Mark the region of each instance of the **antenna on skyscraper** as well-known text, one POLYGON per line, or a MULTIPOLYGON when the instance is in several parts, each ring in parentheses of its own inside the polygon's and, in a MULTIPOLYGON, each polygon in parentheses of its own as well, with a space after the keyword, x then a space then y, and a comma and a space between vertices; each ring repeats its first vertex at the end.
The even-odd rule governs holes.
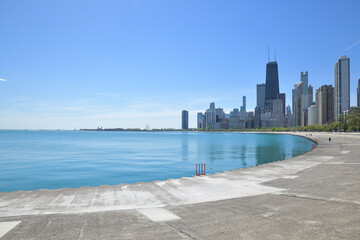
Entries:
POLYGON ((274 51, 275 63, 276 61, 276 47, 274 51))
POLYGON ((269 44, 268 46, 268 62, 270 62, 270 58, 269 49, 269 44))

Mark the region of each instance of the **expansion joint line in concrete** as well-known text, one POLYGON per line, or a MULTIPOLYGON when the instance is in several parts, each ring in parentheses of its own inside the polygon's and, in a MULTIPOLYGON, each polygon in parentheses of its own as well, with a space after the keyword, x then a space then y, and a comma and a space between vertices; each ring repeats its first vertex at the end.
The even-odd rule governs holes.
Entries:
POLYGON ((169 225, 169 226, 183 235, 184 235, 194 240, 205 240, 199 236, 195 233, 189 230, 185 229, 184 228, 184 227, 178 224, 176 224, 172 222, 168 222, 167 225, 169 225))
POLYGON ((358 201, 353 201, 341 199, 335 198, 328 198, 318 197, 314 196, 297 194, 291 193, 279 193, 278 195, 288 196, 289 197, 306 199, 313 200, 322 201, 339 203, 360 206, 360 202, 358 201))

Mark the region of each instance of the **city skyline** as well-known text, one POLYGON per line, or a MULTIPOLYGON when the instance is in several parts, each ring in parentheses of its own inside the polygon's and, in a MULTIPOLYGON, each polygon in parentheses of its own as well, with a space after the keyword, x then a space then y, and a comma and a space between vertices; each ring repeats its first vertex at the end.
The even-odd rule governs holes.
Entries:
MULTIPOLYGON (((292 112, 290 105, 286 105, 286 100, 285 93, 280 93, 279 88, 278 65, 276 61, 266 63, 266 83, 256 84, 257 100, 257 104, 254 111, 246 111, 246 96, 243 96, 243 105, 239 109, 235 108, 227 115, 222 108, 215 109, 215 104, 213 101, 204 114, 201 112, 197 113, 197 129, 241 129, 266 128, 289 127, 306 127, 310 125, 323 125, 338 120, 341 114, 348 114, 356 110, 350 106, 350 59, 342 55, 334 65, 334 87, 331 85, 323 85, 315 91, 315 101, 313 88, 308 79, 308 71, 300 72, 300 82, 295 83, 292 92, 292 112)), ((357 101, 359 102, 359 91, 360 79, 357 89, 357 101)), ((357 103, 358 108, 360 103, 357 103)), ((182 129, 188 129, 183 127, 182 129)))
POLYGON ((149 124, 151 128, 178 128, 182 125, 178 114, 184 109, 189 110, 189 128, 196 128, 196 113, 207 108, 210 102, 214 102, 228 113, 234 108, 240 108, 245 95, 247 111, 255 111, 257 85, 266 82, 266 70, 264 66, 268 59, 268 46, 270 46, 270 61, 275 60, 274 52, 276 47, 280 88, 280 92, 286 94, 286 105, 292 105, 292 90, 295 83, 299 82, 300 71, 308 71, 308 80, 314 90, 323 85, 334 85, 334 63, 344 54, 351 59, 350 77, 350 106, 356 106, 357 83, 360 76, 360 36, 351 23, 360 22, 360 18, 356 11, 360 7, 360 3, 352 1, 328 1, 292 3, 277 1, 271 2, 241 3, 233 0, 226 4, 209 1, 172 3, 135 1, 123 2, 110 1, 106 4, 96 1, 86 3, 65 1, 57 3, 42 1, 18 4, 12 1, 0 2, 0 26, 2 30, 0 69, 0 128, 11 129, 71 129, 105 127, 142 128, 149 124), (339 12, 344 13, 343 17, 337 18, 339 12))

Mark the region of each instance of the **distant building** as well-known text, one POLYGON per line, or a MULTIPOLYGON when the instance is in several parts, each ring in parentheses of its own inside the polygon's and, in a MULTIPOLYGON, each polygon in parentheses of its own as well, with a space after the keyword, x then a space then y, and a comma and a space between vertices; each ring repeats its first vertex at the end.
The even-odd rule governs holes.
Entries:
MULTIPOLYGON (((266 75, 265 94, 265 98, 264 111, 262 112, 261 123, 262 127, 283 127, 286 125, 285 110, 286 103, 285 100, 285 94, 279 92, 279 82, 278 65, 275 58, 275 62, 268 62, 266 66, 266 75)), ((257 85, 258 93, 261 88, 261 85, 257 85)), ((260 100, 259 102, 258 106, 260 106, 260 100)))
POLYGON ((201 128, 208 129, 224 129, 229 128, 229 121, 224 112, 222 108, 215 108, 215 103, 214 102, 210 103, 210 108, 206 110, 205 114, 202 115, 202 122, 200 119, 202 114, 198 113, 198 126, 202 125, 201 126, 201 128))
POLYGON ((214 128, 214 124, 216 123, 216 113, 215 104, 213 101, 211 104, 210 102, 210 108, 205 112, 205 116, 206 122, 205 120, 204 128, 214 128))
POLYGON ((360 108, 360 79, 358 80, 357 93, 357 107, 360 108))
POLYGON ((290 105, 288 105, 285 110, 286 123, 286 127, 292 127, 293 125, 293 119, 290 105))
POLYGON ((270 123, 269 125, 269 122, 271 118, 271 113, 269 112, 267 112, 261 115, 261 127, 264 128, 269 127, 270 123))
POLYGON ((301 105, 302 110, 307 110, 309 106, 308 87, 308 72, 306 71, 305 73, 301 72, 302 91, 301 98, 301 105))
POLYGON ((253 129, 255 124, 254 123, 254 112, 247 112, 246 128, 249 129, 253 129))
POLYGON ((318 124, 317 117, 316 107, 315 102, 314 104, 308 107, 308 125, 314 125, 318 124))
POLYGON ((204 117, 203 113, 199 112, 197 114, 197 128, 200 129, 204 128, 203 123, 203 115, 204 117))
POLYGON ((265 92, 266 84, 262 83, 263 84, 257 84, 257 107, 258 105, 260 109, 262 114, 265 113, 265 92))
POLYGON ((345 111, 350 109, 350 59, 345 56, 343 56, 339 58, 334 67, 335 77, 335 86, 334 97, 335 101, 334 103, 335 111, 334 116, 336 120, 338 119, 339 115, 343 113, 345 111))
POLYGON ((241 111, 246 111, 246 96, 243 96, 243 104, 240 108, 241 111))
POLYGON ((236 115, 234 116, 239 116, 239 109, 238 108, 234 108, 233 111, 230 112, 230 116, 236 115))
POLYGON ((261 109, 258 105, 256 108, 255 106, 255 118, 254 120, 255 128, 259 129, 260 127, 261 129, 261 109))
POLYGON ((247 112, 245 111, 240 111, 239 115, 240 119, 241 120, 246 121, 247 117, 247 112))
POLYGON ((243 126, 240 122, 240 117, 237 115, 231 115, 229 118, 229 128, 232 129, 239 129, 243 127, 243 126))
POLYGON ((225 114, 222 108, 217 108, 216 110, 215 108, 216 116, 216 122, 222 122, 225 118, 225 114))
POLYGON ((279 92, 279 82, 278 69, 278 65, 276 61, 272 62, 268 62, 266 66, 266 78, 265 99, 265 112, 270 112, 271 114, 273 105, 272 101, 278 98, 279 92))
POLYGON ((313 100, 313 89, 311 85, 309 87, 308 82, 308 73, 307 70, 304 74, 304 72, 301 72, 301 82, 302 84, 301 101, 301 126, 307 126, 308 124, 308 107, 312 104, 313 100))
POLYGON ((308 91, 308 102, 311 106, 314 101, 313 98, 313 87, 310 85, 309 84, 308 91))
MULTIPOLYGON (((294 88, 292 90, 292 115, 291 120, 287 121, 290 122, 292 126, 307 126, 308 124, 308 109, 313 102, 313 87, 310 85, 308 85, 308 72, 306 71, 300 73, 301 81, 299 82, 294 84, 294 88)), ((289 116, 288 119, 290 118, 289 116)))
POLYGON ((308 110, 306 109, 307 110, 302 110, 301 113, 301 126, 303 127, 308 126, 308 110))
POLYGON ((291 109, 290 105, 288 105, 285 110, 285 114, 286 116, 290 116, 291 114, 291 109))
POLYGON ((273 110, 272 114, 274 115, 275 114, 282 114, 283 116, 285 108, 284 107, 283 100, 279 98, 280 99, 275 99, 272 101, 273 105, 273 110))
POLYGON ((295 99, 294 108, 294 113, 293 111, 294 119, 294 126, 301 126, 302 113, 301 106, 301 97, 299 97, 295 99))
POLYGON ((202 123, 202 127, 203 129, 207 129, 207 121, 206 114, 203 114, 202 123))
POLYGON ((329 121, 334 119, 334 88, 330 85, 324 85, 319 88, 316 91, 315 97, 316 99, 317 124, 321 125, 325 124, 329 121))
POLYGON ((188 115, 188 111, 184 110, 182 112, 182 129, 189 129, 188 124, 189 120, 188 122, 189 118, 188 115))
POLYGON ((302 86, 302 82, 299 82, 294 84, 294 88, 292 91, 292 107, 293 121, 293 126, 301 126, 301 110, 302 112, 301 105, 302 86))
POLYGON ((282 113, 285 114, 286 99, 286 97, 285 93, 279 93, 278 98, 279 99, 283 100, 282 101, 282 113))
POLYGON ((285 127, 286 123, 286 120, 284 112, 285 110, 284 104, 282 99, 278 98, 273 100, 273 111, 271 115, 270 122, 271 120, 270 127, 285 127))

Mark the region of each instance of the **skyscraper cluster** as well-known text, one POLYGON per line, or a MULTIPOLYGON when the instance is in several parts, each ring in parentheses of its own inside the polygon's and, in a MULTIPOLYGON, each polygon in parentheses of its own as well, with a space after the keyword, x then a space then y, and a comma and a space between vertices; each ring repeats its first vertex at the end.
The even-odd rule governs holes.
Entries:
MULTIPOLYGON (((308 72, 306 71, 305 73, 301 71, 300 77, 301 81, 297 83, 294 84, 294 88, 292 91, 292 104, 293 114, 291 115, 291 119, 288 119, 288 126, 307 126, 308 124, 309 115, 308 108, 315 103, 313 103, 313 87, 310 85, 308 85, 308 72)), ((311 114, 313 114, 314 109, 313 111, 314 106, 310 109, 312 110, 311 114)))
MULTIPOLYGON (((257 84, 256 93, 256 106, 253 112, 246 112, 246 95, 242 99, 242 107, 233 109, 230 114, 226 114, 222 108, 215 108, 215 102, 210 103, 210 107, 203 113, 201 112, 197 113, 197 128, 208 129, 228 129, 280 127, 289 127, 315 125, 322 125, 334 120, 338 120, 340 115, 350 110, 350 59, 345 56, 341 56, 335 64, 334 69, 334 87, 331 85, 323 85, 315 90, 315 100, 313 93, 313 88, 309 83, 309 73, 306 71, 300 73, 300 82, 295 83, 292 92, 292 106, 286 106, 286 97, 285 93, 280 93, 279 82, 278 64, 275 58, 274 62, 269 61, 266 65, 266 83, 257 84)), ((359 78, 357 89, 357 107, 360 107, 360 80, 359 78)), ((183 112, 183 130, 188 128, 187 121, 188 115, 183 112)))
POLYGON ((294 84, 294 88, 292 91, 292 122, 289 122, 288 126, 306 126, 316 124, 322 125, 334 120, 338 120, 339 115, 350 109, 350 59, 345 56, 341 56, 335 64, 334 69, 334 87, 331 85, 323 85, 316 90, 315 97, 315 101, 313 101, 313 90, 311 86, 308 86, 308 72, 301 72, 301 81, 294 84))
POLYGON ((197 113, 197 128, 210 129, 226 129, 233 128, 231 129, 250 128, 254 128, 254 116, 253 112, 246 112, 246 96, 243 96, 243 102, 239 112, 239 108, 235 108, 229 114, 225 114, 224 110, 221 108, 215 108, 215 102, 210 103, 210 107, 204 113, 200 113, 202 112, 197 113))

